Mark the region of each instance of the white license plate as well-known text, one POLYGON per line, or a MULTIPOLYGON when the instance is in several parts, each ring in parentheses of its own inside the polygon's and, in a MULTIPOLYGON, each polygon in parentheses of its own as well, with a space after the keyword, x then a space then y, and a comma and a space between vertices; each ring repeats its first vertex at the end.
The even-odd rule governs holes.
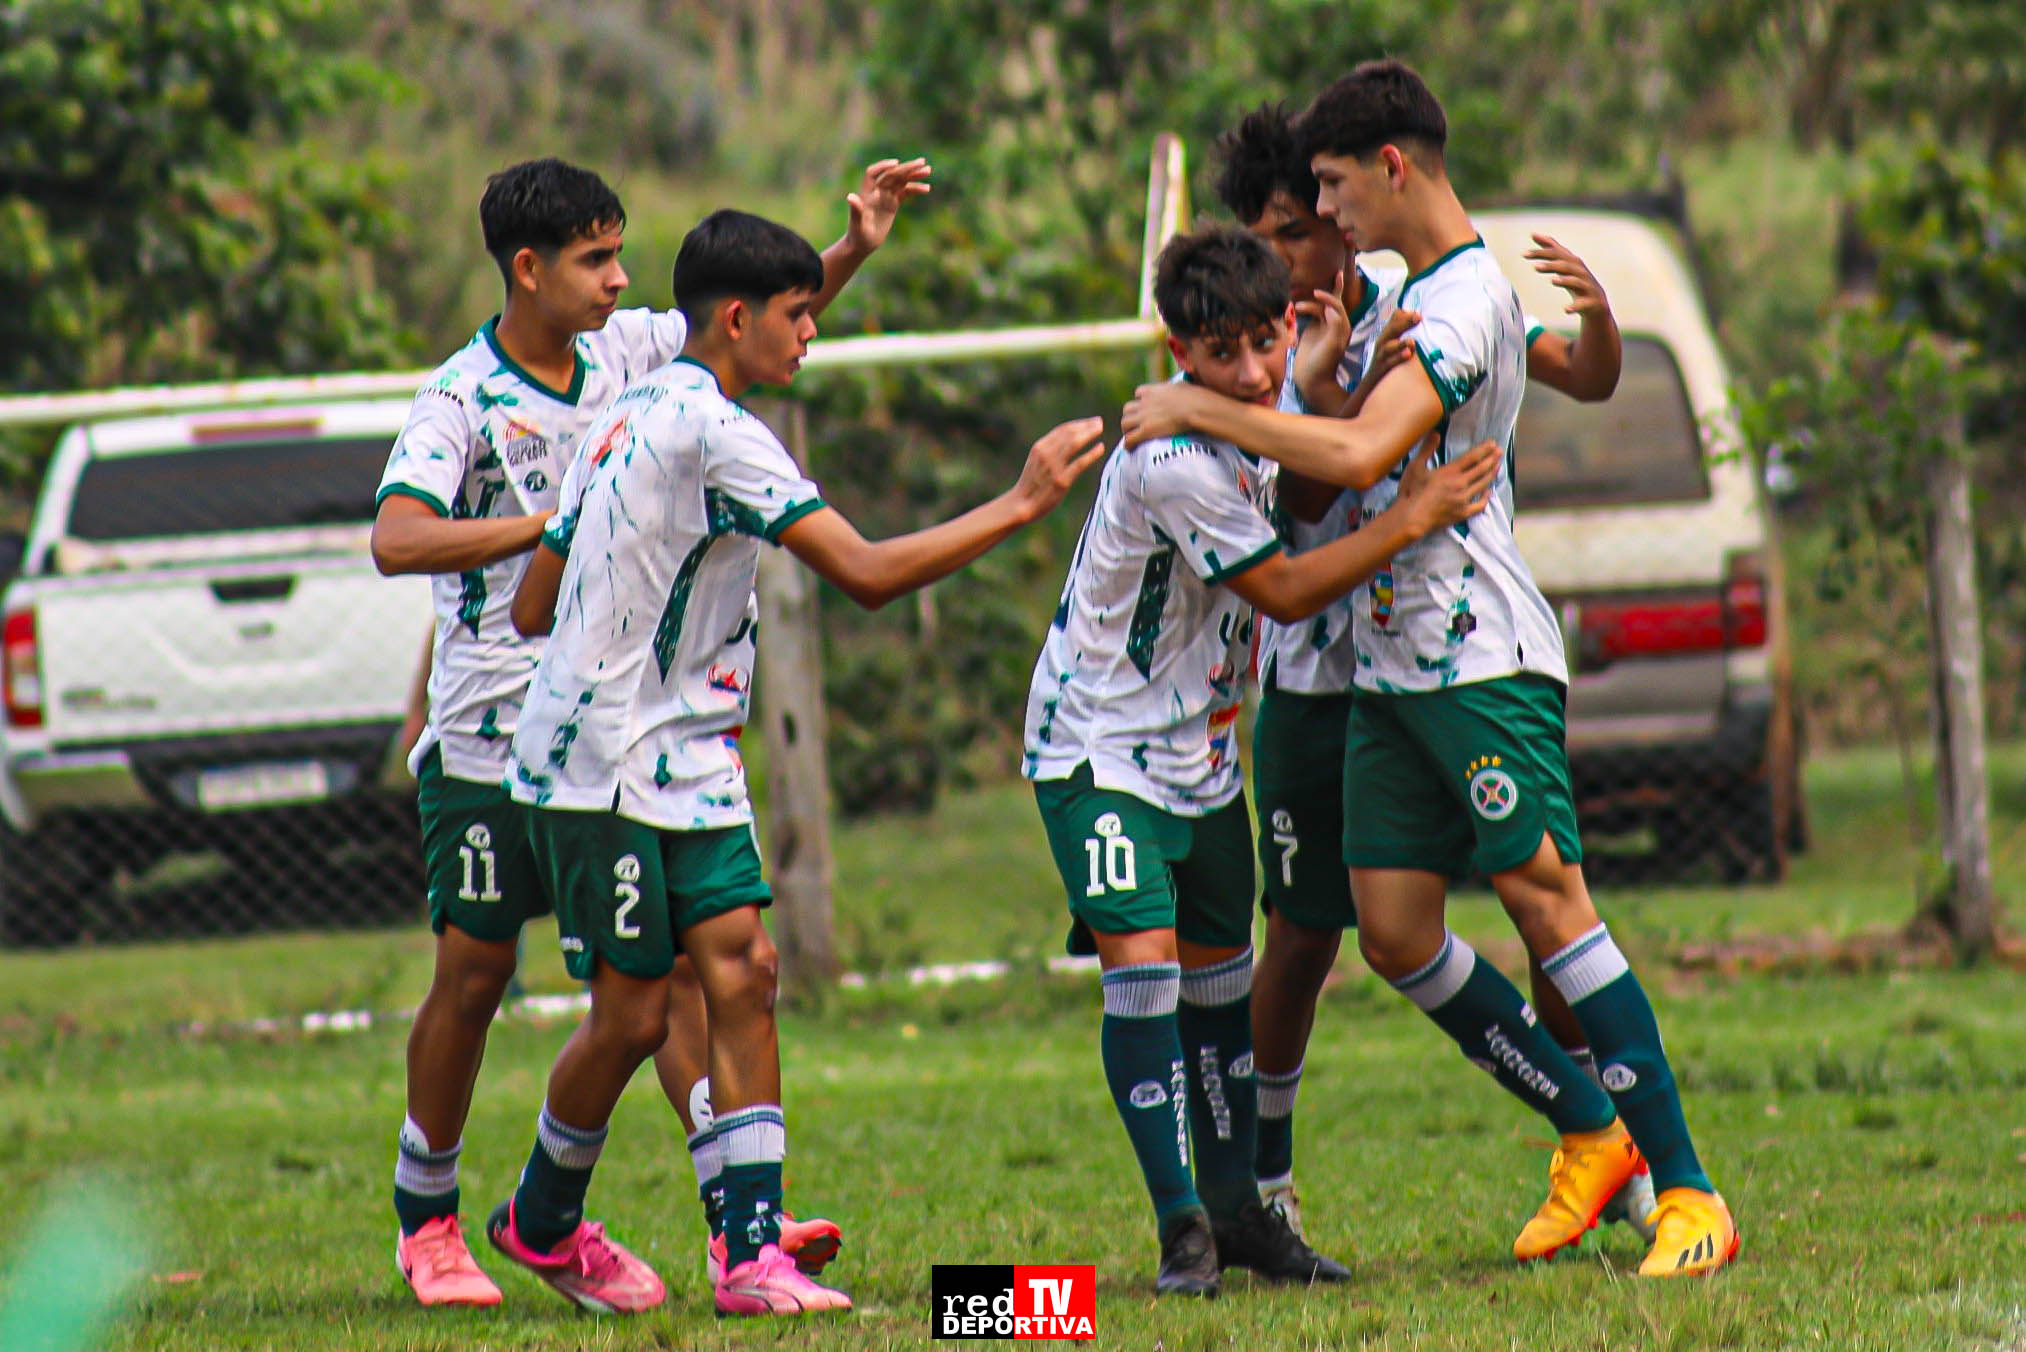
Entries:
POLYGON ((326 767, 317 760, 253 765, 202 771, 197 779, 197 796, 200 806, 207 811, 222 811, 278 804, 321 800, 330 794, 326 767))

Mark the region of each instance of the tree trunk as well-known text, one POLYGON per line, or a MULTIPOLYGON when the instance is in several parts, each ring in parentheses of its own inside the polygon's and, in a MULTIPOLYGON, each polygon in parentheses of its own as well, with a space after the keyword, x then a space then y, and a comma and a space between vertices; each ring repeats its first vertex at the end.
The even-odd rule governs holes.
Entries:
POLYGON ((1929 533, 1927 567, 1935 643, 1932 657, 1937 695, 1937 793, 1945 873, 1943 892, 1929 908, 1966 963, 1988 954, 1995 942, 1996 914, 1991 872, 1982 670, 1983 656, 1968 460, 1956 453, 1938 458, 1929 473, 1932 526, 1929 533))
MULTIPOLYGON (((830 809, 820 641, 815 589, 805 571, 785 550, 763 546, 758 577, 759 625, 758 681, 762 734, 768 758, 767 846, 775 901, 774 933, 781 960, 781 989, 790 999, 814 997, 834 981, 838 973, 833 917, 834 866, 829 835, 830 809)), ((786 444, 806 470, 806 416, 800 404, 785 407, 786 444)))

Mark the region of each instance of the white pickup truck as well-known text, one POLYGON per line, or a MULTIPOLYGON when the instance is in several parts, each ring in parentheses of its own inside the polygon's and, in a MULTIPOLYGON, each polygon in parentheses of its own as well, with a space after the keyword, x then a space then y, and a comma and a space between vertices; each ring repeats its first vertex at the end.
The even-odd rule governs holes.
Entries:
POLYGON ((413 794, 391 753, 431 613, 426 577, 381 578, 367 553, 375 489, 407 401, 371 401, 150 417, 77 425, 62 435, 47 472, 15 578, 4 592, 4 724, 0 733, 0 936, 10 943, 67 943, 83 933, 198 933, 279 919, 328 924, 417 904, 413 794), (185 888, 182 902, 235 914, 146 916, 149 880, 171 856, 209 855, 208 864, 165 869, 169 877, 241 874, 236 900, 185 888), (375 850, 393 860, 331 897, 332 880, 375 850))

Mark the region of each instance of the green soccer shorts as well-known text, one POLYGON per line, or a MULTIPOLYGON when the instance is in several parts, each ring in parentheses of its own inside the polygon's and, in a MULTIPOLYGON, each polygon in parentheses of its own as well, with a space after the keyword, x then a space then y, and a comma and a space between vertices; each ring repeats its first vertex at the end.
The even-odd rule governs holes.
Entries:
POLYGON ((1258 820, 1258 857, 1262 872, 1261 910, 1278 912, 1297 925, 1314 929, 1354 928, 1358 919, 1340 847, 1344 828, 1344 758, 1352 698, 1351 694, 1305 694, 1268 689, 1261 696, 1253 740, 1255 802, 1258 820))
POLYGON ((628 976, 652 980, 672 971, 680 934, 696 924, 747 905, 767 906, 772 902, 750 824, 707 830, 666 831, 610 812, 530 808, 528 833, 536 862, 555 901, 559 935, 567 969, 575 979, 590 981, 600 960, 628 976))
POLYGON ((505 787, 452 778, 443 772, 440 748, 432 748, 419 768, 418 804, 431 928, 440 936, 450 924, 477 939, 492 942, 514 942, 528 920, 552 909, 531 852, 527 829, 527 809, 512 800, 505 787))
POLYGON ((1209 946, 1238 947, 1251 943, 1254 850, 1244 795, 1202 817, 1186 817, 1157 808, 1130 794, 1096 787, 1087 762, 1063 780, 1035 781, 1034 791, 1053 857, 1064 884, 1073 921, 1066 945, 1071 954, 1090 955, 1097 951, 1092 933, 1123 934, 1174 927, 1180 939, 1209 946))
POLYGON ((1429 692, 1393 694, 1359 691, 1352 707, 1343 769, 1344 859, 1353 868, 1422 870, 1454 878, 1506 872, 1532 859, 1544 835, 1551 837, 1565 863, 1582 859, 1566 755, 1565 688, 1545 675, 1523 673, 1429 692))

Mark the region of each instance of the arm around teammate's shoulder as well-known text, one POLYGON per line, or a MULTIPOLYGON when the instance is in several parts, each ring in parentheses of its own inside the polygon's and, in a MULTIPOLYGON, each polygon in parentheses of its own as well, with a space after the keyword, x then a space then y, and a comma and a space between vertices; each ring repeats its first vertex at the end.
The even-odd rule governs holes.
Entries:
POLYGON ((933 527, 884 540, 867 541, 846 518, 828 506, 795 520, 779 532, 779 543, 863 608, 876 609, 964 567, 1022 527, 1042 518, 1060 504, 1074 482, 1104 456, 1101 419, 1087 418, 1057 426, 1032 445, 1020 478, 1011 489, 973 510, 933 527))
POLYGON ((1432 442, 1408 470, 1395 502, 1371 521, 1335 541, 1298 555, 1276 554, 1225 580, 1225 584, 1261 613, 1278 623, 1291 624, 1309 619, 1380 571, 1400 551, 1421 538, 1478 514, 1489 502, 1503 452, 1489 441, 1437 470, 1430 467, 1436 447, 1432 442))
POLYGON ((1614 392, 1622 370, 1622 341, 1608 299, 1600 283, 1580 257, 1549 235, 1534 234, 1535 248, 1525 255, 1548 280, 1571 297, 1565 311, 1579 316, 1579 333, 1574 340, 1543 331, 1527 345, 1527 367, 1529 377, 1582 402, 1601 402, 1614 392))
POLYGON ((389 493, 381 501, 371 533, 370 550, 377 569, 382 575, 451 573, 479 568, 528 551, 538 540, 551 512, 514 517, 456 520, 443 515, 436 504, 406 493, 389 493))
POLYGON ((514 629, 524 637, 544 636, 551 632, 561 578, 566 560, 552 545, 550 536, 545 534, 530 555, 510 607, 510 616, 514 629))

